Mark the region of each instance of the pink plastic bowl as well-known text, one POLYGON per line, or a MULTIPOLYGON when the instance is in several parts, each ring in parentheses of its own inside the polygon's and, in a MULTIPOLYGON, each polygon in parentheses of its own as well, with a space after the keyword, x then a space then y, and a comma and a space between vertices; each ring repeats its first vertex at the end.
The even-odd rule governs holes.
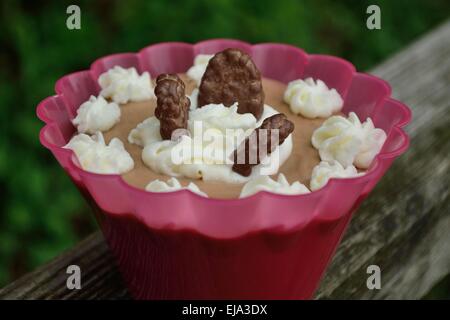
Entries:
POLYGON ((201 42, 194 45, 174 42, 151 45, 136 53, 125 53, 106 56, 94 62, 90 69, 65 76, 56 82, 56 95, 43 100, 37 107, 37 116, 46 123, 40 134, 40 142, 50 150, 93 207, 102 230, 131 294, 137 299, 307 299, 312 297, 354 211, 382 177, 394 160, 408 148, 409 138, 402 129, 411 119, 410 110, 403 104, 390 98, 391 89, 386 82, 373 76, 356 72, 352 64, 339 58, 325 55, 308 55, 302 50, 289 45, 268 43, 253 45, 236 40, 217 39, 201 42), (71 122, 81 103, 99 92, 97 77, 113 66, 136 67, 140 72, 147 71, 154 77, 161 73, 183 73, 192 65, 195 55, 202 53, 214 53, 230 47, 239 48, 249 53, 264 76, 287 83, 294 79, 310 77, 321 79, 330 87, 335 88, 345 99, 344 112, 355 111, 362 120, 370 116, 376 126, 385 130, 388 136, 381 152, 365 175, 349 179, 331 179, 325 187, 309 194, 290 196, 261 192, 248 198, 231 200, 207 199, 185 190, 169 193, 151 193, 130 186, 118 175, 100 175, 84 171, 77 164, 72 151, 62 148, 76 131, 71 122))

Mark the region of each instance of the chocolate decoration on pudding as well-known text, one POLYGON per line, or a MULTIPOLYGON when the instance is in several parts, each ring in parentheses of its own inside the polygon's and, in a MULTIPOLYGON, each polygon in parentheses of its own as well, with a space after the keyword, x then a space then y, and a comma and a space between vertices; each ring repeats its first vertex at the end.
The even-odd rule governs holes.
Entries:
POLYGON ((162 74, 157 77, 156 83, 155 94, 157 98, 157 106, 155 110, 155 117, 160 120, 160 133, 162 138, 166 140, 170 140, 173 132, 178 129, 187 129, 188 112, 190 105, 190 101, 188 97, 186 97, 185 90, 185 83, 175 74, 162 74))
POLYGON ((249 176, 252 171, 252 167, 261 163, 261 160, 274 151, 277 146, 281 145, 284 141, 294 130, 294 124, 287 119, 286 115, 280 113, 265 119, 259 128, 256 128, 234 152, 233 157, 234 164, 232 170, 243 176, 249 176), (263 146, 263 150, 258 149, 263 146))
POLYGON ((228 107, 238 102, 238 113, 242 114, 247 113, 252 113, 258 120, 261 116, 264 108, 264 94, 260 72, 249 55, 238 49, 230 48, 216 54, 209 62, 201 81, 199 89, 198 102, 199 107, 209 104, 223 104, 228 107))

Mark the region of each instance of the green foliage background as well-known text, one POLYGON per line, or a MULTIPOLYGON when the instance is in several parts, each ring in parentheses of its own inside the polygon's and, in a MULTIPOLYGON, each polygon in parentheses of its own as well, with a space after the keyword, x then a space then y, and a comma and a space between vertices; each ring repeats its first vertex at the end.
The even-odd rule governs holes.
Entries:
POLYGON ((95 229, 95 224, 84 201, 48 151, 39 145, 38 134, 42 125, 35 115, 35 107, 40 100, 52 94, 55 81, 66 73, 87 68, 93 60, 103 55, 116 52, 135 51, 151 43, 174 40, 192 42, 215 37, 237 38, 251 42, 282 42, 297 45, 310 52, 338 55, 351 61, 361 70, 366 70, 378 63, 445 19, 449 17, 450 2, 445 0, 378 1, 288 0, 239 0, 234 1, 216 0, 167 1, 163 0, 137 1, 13 1, 1 0, 0 5, 0 160, 0 191, 2 195, 0 217, 0 287, 22 274, 47 261, 95 229), (382 31, 369 31, 366 27, 366 7, 371 4, 379 4, 382 12, 382 31), (78 4, 81 9, 82 30, 73 31, 66 29, 66 9, 69 4, 78 4))

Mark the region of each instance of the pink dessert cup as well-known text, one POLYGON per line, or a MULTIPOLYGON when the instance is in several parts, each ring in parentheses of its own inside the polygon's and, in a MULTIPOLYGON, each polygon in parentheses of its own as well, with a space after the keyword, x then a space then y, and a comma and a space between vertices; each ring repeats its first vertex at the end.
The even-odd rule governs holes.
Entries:
POLYGON ((136 53, 125 53, 106 56, 94 62, 90 69, 65 76, 56 82, 56 95, 43 100, 37 107, 37 115, 45 124, 40 133, 40 142, 52 152, 60 164, 93 207, 100 226, 131 294, 138 299, 308 299, 312 297, 327 266, 354 212, 389 168, 396 157, 405 152, 409 144, 408 136, 402 129, 411 119, 410 110, 403 104, 390 98, 391 89, 387 83, 373 76, 356 72, 352 64, 337 57, 307 54, 302 50, 289 45, 268 43, 253 45, 236 40, 217 39, 191 44, 174 42, 151 45, 136 53), (80 168, 72 151, 62 148, 76 131, 71 121, 81 103, 100 91, 96 80, 101 73, 116 65, 136 68, 140 72, 149 71, 153 78, 162 72, 183 73, 192 65, 194 56, 200 53, 214 53, 229 47, 237 47, 249 53, 264 76, 286 83, 294 79, 311 77, 320 79, 340 93, 345 100, 343 112, 354 111, 362 120, 370 116, 376 126, 386 131, 387 139, 381 151, 365 175, 348 179, 331 179, 325 187, 309 194, 290 196, 262 192, 244 199, 225 200, 205 198, 186 190, 169 193, 153 193, 135 188, 124 182, 120 175, 101 175, 88 172, 80 168))

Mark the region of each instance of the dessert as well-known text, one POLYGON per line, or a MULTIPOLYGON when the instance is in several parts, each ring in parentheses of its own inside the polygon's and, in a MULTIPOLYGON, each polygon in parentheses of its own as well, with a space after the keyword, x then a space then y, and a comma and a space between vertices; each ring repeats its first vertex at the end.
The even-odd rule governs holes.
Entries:
MULTIPOLYGON (((91 69, 65 76, 56 83, 56 94, 44 100, 37 108, 38 117, 46 123, 40 134, 41 143, 51 151, 93 208, 100 226, 131 294, 137 299, 302 299, 311 298, 354 211, 371 191, 393 162, 408 146, 408 137, 402 129, 410 120, 411 114, 407 107, 391 98, 388 85, 378 78, 357 72, 351 64, 336 57, 307 54, 300 49, 284 44, 264 44, 252 45, 235 40, 209 40, 192 45, 183 43, 163 43, 150 46, 137 53, 118 54, 101 58, 92 64, 91 69), (253 96, 238 95, 241 101, 254 101, 249 112, 240 113, 239 104, 228 101, 203 105, 197 101, 203 76, 214 55, 230 48, 238 48, 249 55, 260 71, 261 79, 252 78, 255 84, 261 83, 262 91, 221 84, 206 86, 205 99, 221 95, 209 92, 210 88, 226 88, 231 92, 251 92, 253 96), (283 121, 288 137, 269 154, 272 144, 259 147, 267 156, 254 156, 255 163, 237 163, 252 168, 249 177, 233 171, 235 150, 268 118, 283 119, 282 113, 294 128, 283 121), (163 101, 159 105, 153 89, 160 74, 168 82, 162 88, 174 88, 175 92, 158 94, 163 101), (102 109, 115 114, 112 102, 120 108, 120 116, 92 120, 89 116, 102 109), (161 122, 169 122, 170 139, 164 139, 161 132, 161 122), (253 112, 261 111, 262 92, 264 96, 262 113, 259 118, 253 112), (158 106, 162 112, 158 119, 154 112, 158 106), (190 102, 185 123, 184 118, 188 98, 190 102), (175 114, 170 116, 161 110, 173 110, 175 114), (200 139, 206 131, 210 140, 200 139), (226 135, 231 128, 236 135, 226 135), (199 123, 205 132, 197 131, 199 123)), ((213 75, 220 77, 225 71, 213 70, 213 75)), ((272 135, 268 135, 264 141, 272 140, 272 135)))
MULTIPOLYGON (((129 185, 155 192, 183 189, 182 184, 195 193, 215 198, 235 198, 248 196, 262 190, 284 194, 301 194, 324 187, 330 178, 350 178, 363 174, 362 170, 367 169, 387 138, 384 131, 375 128, 370 118, 362 123, 353 111, 347 118, 340 112, 344 101, 336 90, 328 87, 319 79, 294 80, 287 85, 274 80, 262 78, 258 69, 249 55, 238 49, 229 48, 210 56, 197 56, 187 74, 161 74, 152 82, 148 72, 139 75, 136 69, 115 67, 101 74, 98 81, 102 89, 98 98, 93 96, 81 105, 73 122, 80 134, 104 132, 105 141, 122 146, 121 153, 127 153, 127 165, 115 171, 110 168, 102 170, 91 162, 101 163, 101 151, 91 160, 72 140, 66 147, 75 151, 83 168, 97 172, 119 172, 129 185), (129 165, 129 158, 133 160, 134 166, 129 165)), ((100 144, 90 143, 91 148, 100 144)), ((99 146, 102 151, 106 146, 99 146)))

